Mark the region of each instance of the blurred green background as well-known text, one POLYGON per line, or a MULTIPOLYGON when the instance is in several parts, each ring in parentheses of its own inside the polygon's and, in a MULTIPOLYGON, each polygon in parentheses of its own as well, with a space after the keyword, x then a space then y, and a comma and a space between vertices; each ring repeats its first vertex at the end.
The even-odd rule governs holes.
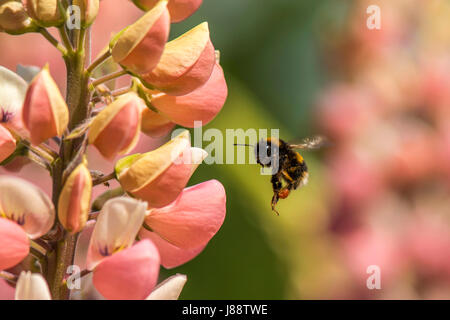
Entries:
MULTIPOLYGON (((316 28, 323 17, 324 8, 332 1, 252 0, 207 0, 193 16, 185 21, 172 27, 172 36, 178 35, 205 20, 209 22, 212 41, 221 54, 221 60, 229 87, 229 99, 220 114, 204 128, 219 128, 225 134, 225 129, 279 128, 282 139, 295 139, 315 133, 311 118, 311 108, 316 93, 324 81, 318 49, 316 28)), ((298 261, 300 251, 309 259, 314 259, 320 254, 311 234, 317 221, 324 218, 320 213, 320 177, 313 152, 304 156, 312 172, 309 186, 297 192, 279 204, 280 217, 275 216, 270 208, 271 191, 270 176, 260 176, 258 165, 201 165, 189 184, 215 178, 223 183, 227 192, 227 215, 223 226, 199 257, 180 267, 162 273, 162 279, 174 272, 187 274, 189 280, 182 294, 181 299, 275 299, 298 298, 299 294, 293 284, 293 266, 301 267, 302 262, 298 261)), ((295 272, 320 272, 312 270, 295 269, 295 272)))

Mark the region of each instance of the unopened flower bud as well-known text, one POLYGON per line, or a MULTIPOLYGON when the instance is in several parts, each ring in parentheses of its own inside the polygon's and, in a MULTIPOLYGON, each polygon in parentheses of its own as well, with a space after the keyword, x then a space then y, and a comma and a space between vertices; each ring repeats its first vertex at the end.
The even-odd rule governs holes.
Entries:
POLYGON ((99 113, 93 121, 90 127, 89 136, 89 143, 95 145, 96 147, 105 158, 110 159, 120 154, 125 154, 135 147, 138 140, 140 131, 141 115, 142 109, 146 107, 142 99, 138 97, 135 93, 131 92, 121 96, 99 113))
POLYGON ((137 21, 116 35, 111 42, 111 51, 114 61, 121 64, 125 68, 135 73, 140 74, 150 72, 157 64, 160 59, 169 35, 170 23, 170 19, 167 7, 167 1, 160 1, 153 9, 149 11, 137 21))
POLYGON ((37 74, 30 84, 27 91, 23 108, 23 120, 25 127, 29 130, 31 142, 36 145, 40 144, 46 140, 55 136, 61 136, 67 126, 69 117, 68 107, 55 82, 52 78, 49 72, 48 65, 37 74))
POLYGON ((186 127, 193 128, 196 121, 200 121, 204 126, 208 123, 217 115, 224 105, 228 93, 227 86, 222 68, 217 63, 209 80, 201 87, 183 96, 172 96, 167 94, 161 93, 154 95, 151 100, 151 104, 162 114, 160 117, 166 117, 175 123, 186 127))
POLYGON ((81 25, 84 29, 85 28, 89 27, 94 21, 98 13, 99 9, 99 0, 73 0, 73 5, 75 5, 79 6, 81 15, 80 20, 81 18, 81 25))
MULTIPOLYGON (((169 0, 168 7, 172 23, 179 22, 187 18, 193 14, 200 6, 202 4, 202 0, 169 0)), ((159 0, 133 0, 136 6, 146 11, 151 9, 157 4, 159 0)))
POLYGON ((7 32, 7 33, 16 35, 37 30, 37 27, 29 17, 21 1, 4 1, 0 3, 0 30, 7 32))
POLYGON ((59 26, 63 24, 65 20, 65 15, 63 10, 62 5, 60 0, 27 0, 26 5, 29 16, 35 20, 41 25, 45 27, 59 26))
POLYGON ((58 214, 59 220, 66 230, 73 234, 82 230, 86 224, 88 218, 90 207, 90 202, 92 190, 92 179, 90 172, 85 163, 81 163, 68 177, 65 183, 59 198, 58 207, 58 214))
POLYGON ((215 51, 210 39, 210 35, 207 22, 204 22, 181 36, 167 43, 164 49, 161 59, 158 64, 151 72, 141 75, 141 79, 147 84, 159 90, 171 95, 184 95, 204 85, 210 77, 215 64, 215 51))
POLYGON ((191 148, 190 141, 189 132, 186 130, 172 140, 155 150, 144 154, 137 154, 126 157, 118 161, 115 168, 118 179, 123 189, 135 196, 148 202, 150 207, 161 207, 166 205, 175 200, 186 185, 194 170, 208 154, 204 150, 197 148, 191 148))

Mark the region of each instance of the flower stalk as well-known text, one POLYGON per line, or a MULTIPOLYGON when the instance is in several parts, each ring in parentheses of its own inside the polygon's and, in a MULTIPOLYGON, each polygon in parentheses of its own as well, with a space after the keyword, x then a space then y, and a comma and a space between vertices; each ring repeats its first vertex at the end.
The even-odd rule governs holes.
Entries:
MULTIPOLYGON (((70 42, 74 43, 74 38, 78 35, 78 46, 76 51, 64 57, 67 73, 67 88, 71 88, 67 92, 66 100, 69 110, 69 130, 71 130, 87 118, 89 112, 88 108, 89 104, 90 96, 88 88, 88 74, 85 69, 85 31, 78 33, 74 32, 70 33, 70 42)), ((52 257, 54 270, 53 279, 49 280, 50 289, 53 299, 67 299, 69 292, 67 286, 63 285, 63 280, 66 273, 67 267, 73 263, 77 235, 72 235, 64 230, 64 237, 57 242, 56 254, 52 257)), ((56 209, 58 206, 58 202, 62 188, 64 184, 63 178, 63 174, 65 170, 73 160, 79 148, 83 146, 82 142, 85 138, 85 134, 78 138, 71 140, 62 140, 60 151, 60 161, 56 162, 53 167, 53 187, 52 200, 56 209)))

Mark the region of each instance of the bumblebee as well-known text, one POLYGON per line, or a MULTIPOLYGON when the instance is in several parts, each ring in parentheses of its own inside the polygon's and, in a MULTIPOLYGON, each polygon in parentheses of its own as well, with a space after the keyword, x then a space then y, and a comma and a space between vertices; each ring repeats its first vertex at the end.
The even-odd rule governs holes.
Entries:
POLYGON ((257 163, 263 167, 268 167, 272 168, 272 173, 271 180, 273 191, 273 195, 271 203, 272 210, 279 216, 279 212, 275 209, 276 205, 280 199, 284 199, 288 197, 291 191, 307 184, 308 180, 308 169, 304 159, 296 149, 310 150, 322 147, 325 143, 325 139, 321 136, 317 136, 312 138, 307 138, 298 144, 290 144, 280 139, 272 137, 261 139, 255 146, 246 144, 234 144, 237 145, 255 147, 255 156, 257 163))

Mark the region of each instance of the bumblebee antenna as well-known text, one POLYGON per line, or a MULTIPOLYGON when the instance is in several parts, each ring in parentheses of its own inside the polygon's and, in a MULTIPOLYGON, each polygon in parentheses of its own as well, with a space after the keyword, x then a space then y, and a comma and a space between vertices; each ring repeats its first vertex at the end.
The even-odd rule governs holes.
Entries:
POLYGON ((237 146, 243 146, 250 147, 254 147, 254 145, 246 144, 239 144, 235 143, 232 145, 237 146))

